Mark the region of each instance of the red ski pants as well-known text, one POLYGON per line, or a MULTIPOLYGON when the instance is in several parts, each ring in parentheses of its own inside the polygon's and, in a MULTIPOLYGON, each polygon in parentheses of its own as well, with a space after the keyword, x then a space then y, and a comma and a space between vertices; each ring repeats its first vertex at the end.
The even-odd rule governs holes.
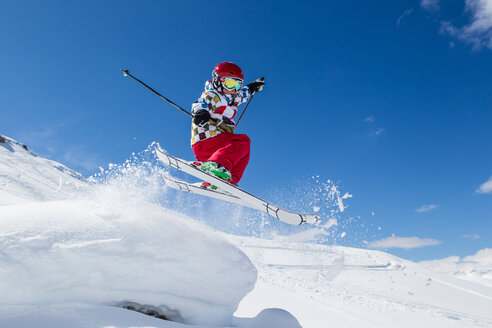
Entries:
POLYGON ((250 156, 250 140, 248 136, 244 134, 236 134, 224 132, 216 136, 195 143, 192 147, 197 160, 202 162, 211 161, 218 163, 226 167, 231 173, 232 182, 236 184, 239 182, 248 164, 250 156))

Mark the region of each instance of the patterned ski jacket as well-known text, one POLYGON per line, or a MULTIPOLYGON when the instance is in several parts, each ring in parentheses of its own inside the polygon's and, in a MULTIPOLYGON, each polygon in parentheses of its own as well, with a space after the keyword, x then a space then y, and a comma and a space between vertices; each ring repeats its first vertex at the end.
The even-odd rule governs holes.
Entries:
POLYGON ((233 133, 236 125, 234 119, 237 113, 237 107, 238 105, 247 101, 251 95, 249 88, 245 86, 238 92, 233 95, 226 95, 219 92, 213 87, 213 83, 210 81, 205 82, 205 89, 201 96, 196 102, 192 104, 192 109, 191 111, 193 115, 202 110, 208 110, 211 116, 209 122, 202 126, 195 125, 192 121, 192 126, 191 145, 197 142, 214 137, 223 132, 228 132, 233 133))

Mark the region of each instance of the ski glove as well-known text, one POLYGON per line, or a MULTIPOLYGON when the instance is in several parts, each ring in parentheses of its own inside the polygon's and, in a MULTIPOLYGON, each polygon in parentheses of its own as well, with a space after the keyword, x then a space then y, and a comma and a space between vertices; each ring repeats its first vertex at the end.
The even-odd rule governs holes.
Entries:
POLYGON ((253 94, 259 91, 262 91, 264 84, 265 86, 264 78, 262 77, 253 82, 247 85, 246 85, 249 89, 252 94, 253 94))
POLYGON ((208 110, 201 110, 194 114, 193 119, 193 123, 196 125, 202 125, 206 123, 210 120, 211 116, 208 110))

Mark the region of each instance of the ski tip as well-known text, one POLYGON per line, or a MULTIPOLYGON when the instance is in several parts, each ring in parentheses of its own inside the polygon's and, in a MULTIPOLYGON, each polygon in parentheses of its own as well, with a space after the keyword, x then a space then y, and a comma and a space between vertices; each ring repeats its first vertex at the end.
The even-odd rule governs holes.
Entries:
POLYGON ((164 154, 166 153, 164 149, 163 149, 158 145, 157 145, 153 148, 155 148, 155 150, 163 154, 164 154))
POLYGON ((120 69, 123 73, 123 75, 126 76, 124 77, 129 76, 129 71, 127 70, 120 69))
POLYGON ((321 223, 321 216, 317 215, 305 215, 303 219, 304 219, 302 223, 301 221, 301 224, 306 223, 306 224, 319 225, 317 224, 321 223))

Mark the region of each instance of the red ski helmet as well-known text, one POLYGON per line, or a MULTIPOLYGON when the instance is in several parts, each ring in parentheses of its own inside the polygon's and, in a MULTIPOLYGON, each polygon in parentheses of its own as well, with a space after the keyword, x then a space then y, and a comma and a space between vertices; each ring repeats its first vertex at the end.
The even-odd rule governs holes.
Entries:
POLYGON ((220 92, 223 92, 222 84, 222 80, 227 77, 238 79, 240 79, 242 84, 244 77, 243 72, 239 66, 231 62, 222 62, 215 67, 212 73, 214 87, 220 92))
POLYGON ((240 78, 238 79, 244 80, 244 76, 242 71, 240 67, 235 64, 231 62, 223 62, 219 64, 214 68, 213 72, 220 77, 229 77, 240 78))

